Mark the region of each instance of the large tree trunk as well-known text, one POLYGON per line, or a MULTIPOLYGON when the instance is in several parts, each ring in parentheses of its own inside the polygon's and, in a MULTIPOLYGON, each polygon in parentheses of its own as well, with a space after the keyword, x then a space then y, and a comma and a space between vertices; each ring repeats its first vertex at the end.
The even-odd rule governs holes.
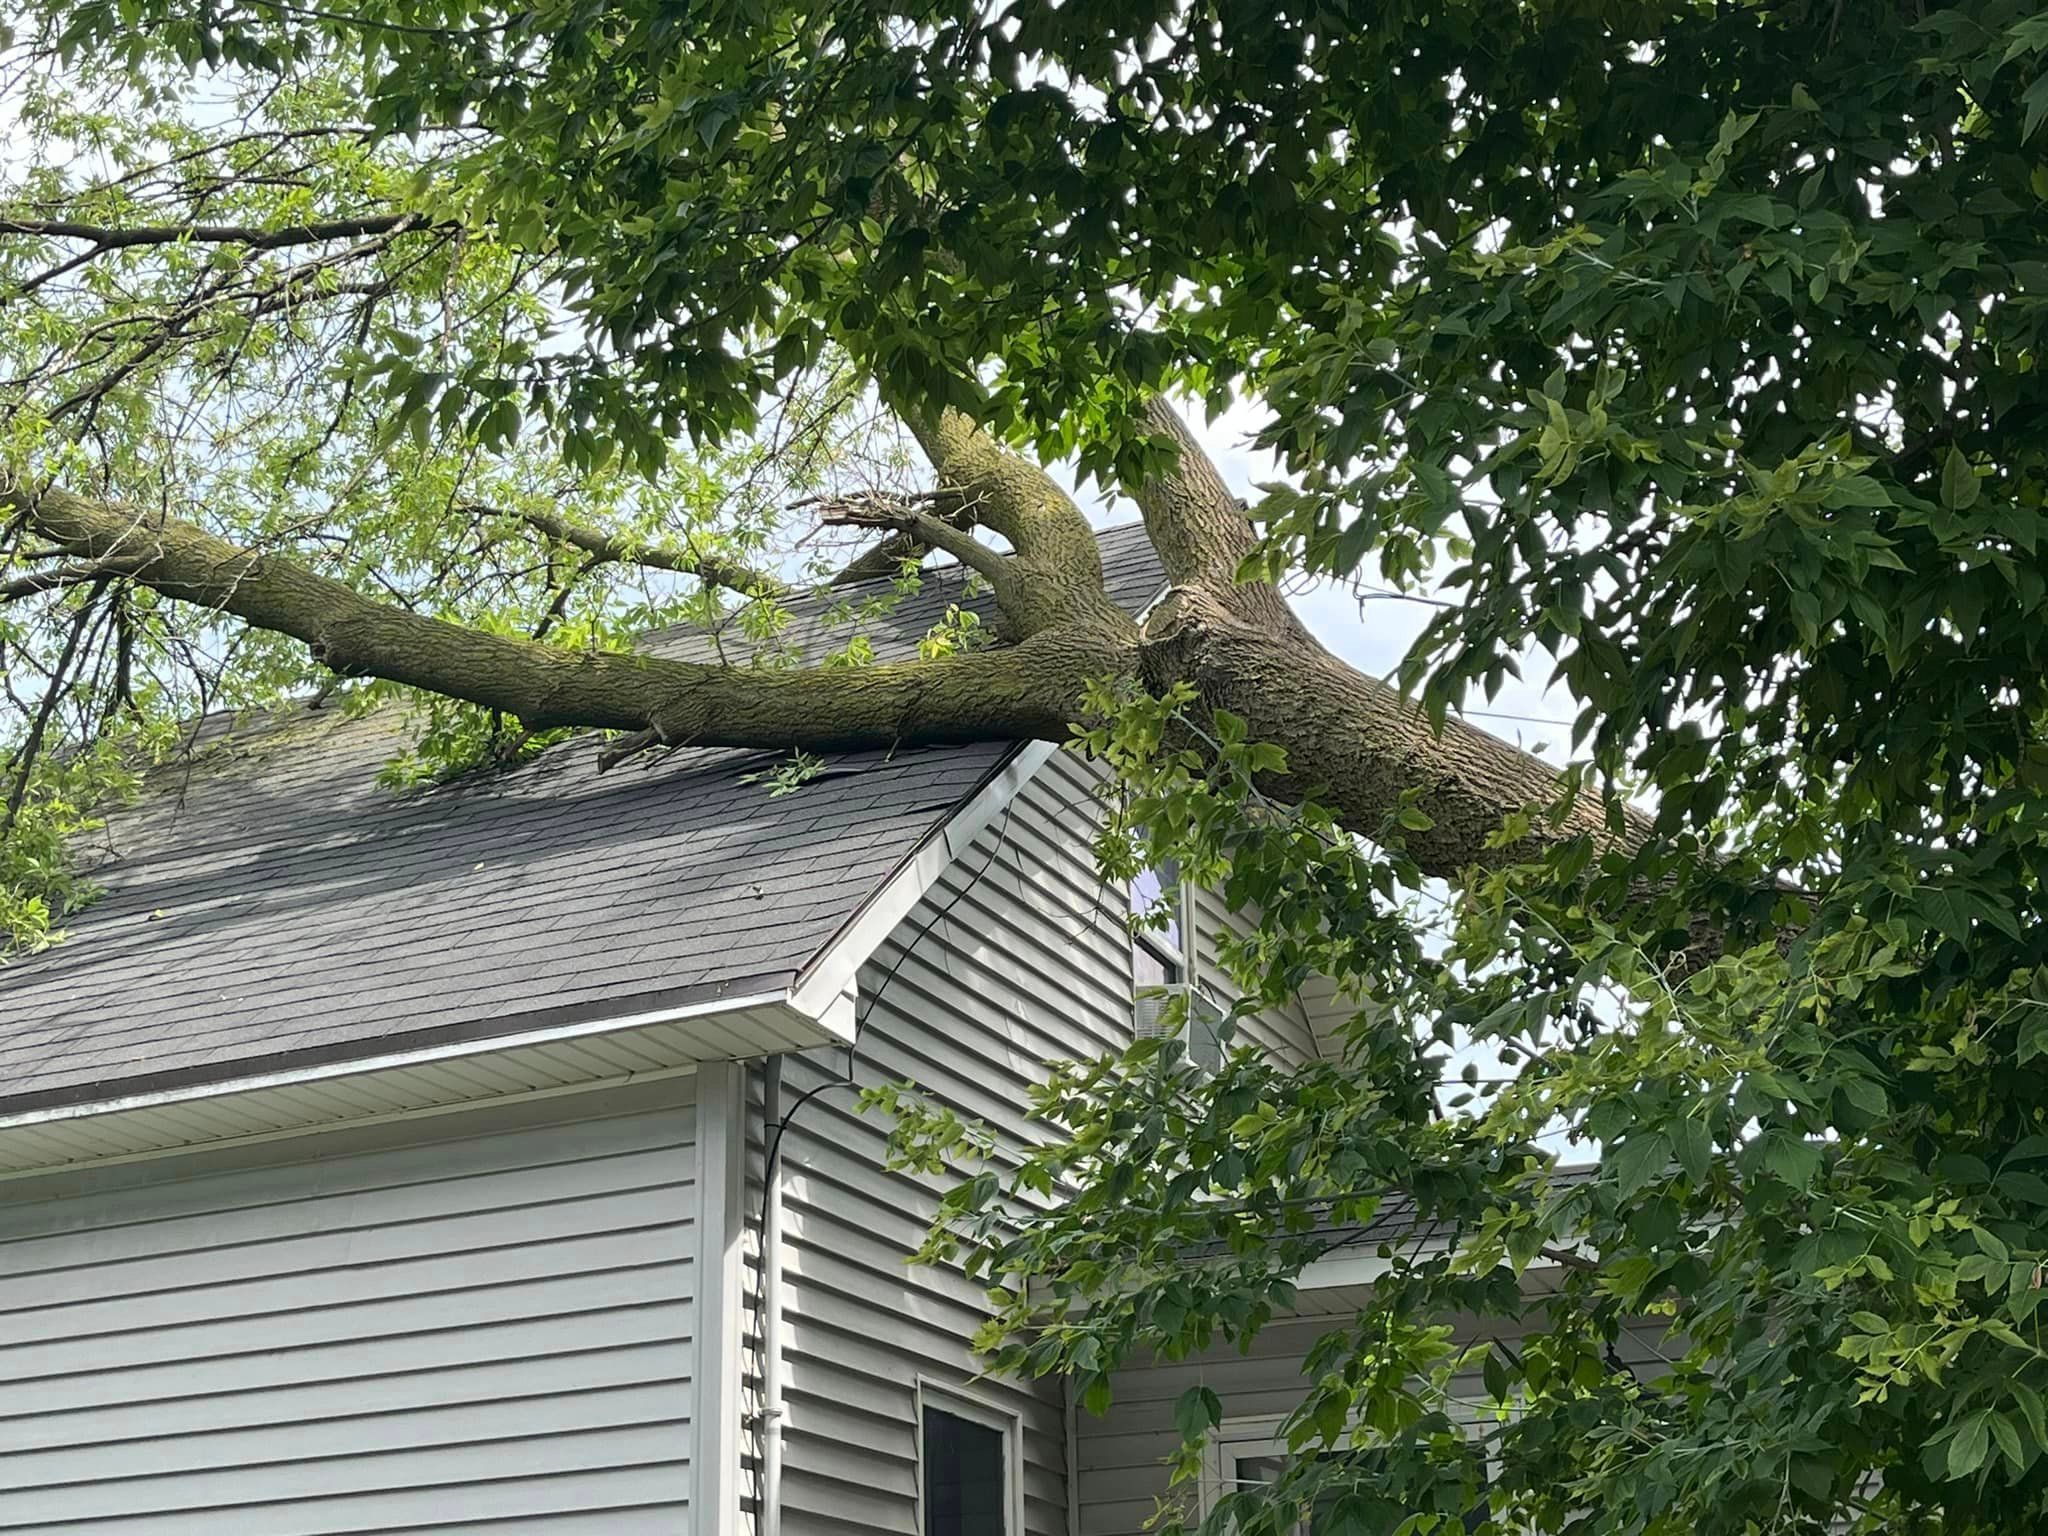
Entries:
MULTIPOLYGON (((1499 856, 1486 842, 1508 814, 1555 801, 1559 778, 1547 763, 1457 721, 1439 733, 1396 691, 1340 662, 1310 636, 1272 585, 1237 580, 1254 533, 1204 454, 1170 410, 1154 403, 1152 426, 1181 445, 1176 468, 1133 490, 1172 587, 1142 629, 1106 597, 1095 540, 1077 508, 1049 477, 953 412, 912 424, 939 474, 944 505, 842 514, 903 543, 949 550, 989 576, 998 601, 1000 648, 852 669, 751 670, 633 655, 580 653, 455 625, 372 600, 287 558, 235 548, 193 524, 46 488, 0 484, 0 510, 24 518, 50 545, 162 592, 305 642, 319 661, 342 675, 378 677, 500 710, 534 728, 577 726, 630 731, 649 741, 818 751, 997 738, 1064 739, 1090 678, 1130 676, 1159 691, 1187 682, 1205 703, 1243 716, 1255 736, 1284 748, 1289 768, 1272 788, 1289 798, 1312 792, 1361 835, 1380 833, 1408 790, 1433 825, 1406 833, 1406 848, 1427 873, 1448 876, 1499 856), (976 524, 1002 534, 1015 552, 1002 556, 963 530, 976 524)), ((1537 835, 1604 834, 1596 806, 1580 805, 1537 835)))

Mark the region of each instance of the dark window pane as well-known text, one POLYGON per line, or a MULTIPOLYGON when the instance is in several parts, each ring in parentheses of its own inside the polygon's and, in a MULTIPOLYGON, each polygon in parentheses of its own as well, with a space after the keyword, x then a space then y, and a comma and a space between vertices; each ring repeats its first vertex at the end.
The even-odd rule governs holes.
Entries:
POLYGON ((924 1536, 1005 1536, 1007 1492, 1004 1437, 1000 1431, 929 1406, 924 1409, 924 1536))
POLYGON ((1277 1455, 1235 1457, 1235 1483, 1240 1486, 1276 1483, 1286 1467, 1283 1458, 1277 1455))

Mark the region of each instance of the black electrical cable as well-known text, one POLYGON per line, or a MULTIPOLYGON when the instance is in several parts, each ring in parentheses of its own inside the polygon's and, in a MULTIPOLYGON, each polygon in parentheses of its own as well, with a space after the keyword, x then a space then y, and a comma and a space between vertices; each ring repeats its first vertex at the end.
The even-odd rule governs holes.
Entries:
POLYGON ((925 921, 908 945, 904 946, 880 982, 870 994, 855 1021, 852 1040, 847 1044, 847 1063, 842 1078, 821 1083, 799 1095, 779 1119, 767 1150, 764 1166, 764 1193, 777 1165, 782 1138, 799 1111, 820 1094, 831 1089, 856 1085, 855 1071, 859 1041, 869 1015, 906 960, 933 928, 985 877, 1006 838, 1012 808, 1006 804, 992 847, 978 870, 951 898, 925 921))
MULTIPOLYGON (((842 1076, 813 1086, 797 1097, 778 1118, 765 1150, 760 1209, 756 1212, 755 1231, 765 1230, 767 1200, 771 1197, 783 1138, 801 1109, 829 1089, 855 1086, 858 1045, 869 1015, 910 954, 959 901, 984 878, 1004 845, 1014 802, 1005 805, 989 853, 977 870, 945 904, 932 913, 892 963, 855 1018, 852 1038, 846 1045, 846 1063, 842 1076)), ((755 1286, 750 1310, 757 1339, 757 1374, 761 1369, 758 1352, 772 1343, 762 1336, 766 1326, 762 1311, 765 1290, 767 1254, 763 1253, 761 1282, 755 1286)), ((765 1494, 758 1457, 753 1475, 755 1518, 759 1523, 765 1494)))

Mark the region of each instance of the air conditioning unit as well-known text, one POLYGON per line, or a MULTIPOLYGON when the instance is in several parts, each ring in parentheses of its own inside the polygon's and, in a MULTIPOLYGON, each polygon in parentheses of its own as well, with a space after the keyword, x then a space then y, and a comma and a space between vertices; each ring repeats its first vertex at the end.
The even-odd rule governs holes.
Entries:
POLYGON ((1195 984, 1182 982, 1164 986, 1147 988, 1134 999, 1134 1033, 1137 1039, 1181 1038, 1191 1064, 1211 1073, 1222 1066, 1226 1012, 1195 984))

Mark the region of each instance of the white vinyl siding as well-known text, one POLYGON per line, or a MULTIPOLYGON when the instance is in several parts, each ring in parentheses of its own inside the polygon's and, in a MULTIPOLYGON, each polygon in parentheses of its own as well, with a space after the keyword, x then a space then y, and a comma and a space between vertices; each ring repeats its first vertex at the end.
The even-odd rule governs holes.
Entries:
MULTIPOLYGON (((1256 926, 1257 913, 1231 911, 1218 891, 1196 886, 1191 892, 1190 906, 1196 935, 1194 981, 1219 1003, 1226 1006, 1240 995, 1235 984, 1218 959, 1217 935, 1227 932, 1247 934, 1256 926)), ((1281 1006, 1240 1021, 1235 1044, 1252 1043, 1279 1061, 1295 1063, 1315 1059, 1324 1047, 1317 1042, 1308 1011, 1300 998, 1292 998, 1281 1006)))
POLYGON ((344 1153, 314 1142, 278 1143, 276 1165, 182 1172, 176 1163, 120 1170, 51 1199, 0 1204, 0 1527, 10 1532, 140 1536, 515 1532, 546 1536, 680 1532, 688 1527, 695 1113, 687 1103, 653 1111, 476 1135, 444 1121, 425 1132, 445 1139, 344 1153))
MULTIPOLYGON (((1065 1413, 1058 1382, 974 1381, 981 1368, 968 1343, 986 1313, 981 1288, 955 1272, 906 1265, 934 1206, 930 1183, 884 1171, 886 1122, 853 1112, 851 1089, 831 1089, 800 1110, 783 1148, 786 1403, 783 1514, 785 1536, 916 1532, 918 1382, 959 1387, 1022 1424, 1023 1529, 1033 1536, 1064 1536, 1066 1529, 1065 1413)), ((1093 774, 1069 753, 1050 760, 909 916, 860 975, 858 1081, 863 1085, 906 1080, 1016 1140, 1032 1133, 1023 1117, 1027 1085, 1044 1077, 1046 1060, 1092 1056, 1126 1043, 1131 1027, 1130 948, 1123 890, 1100 885, 1089 847, 1093 774)), ((784 1107, 842 1070, 845 1054, 820 1052, 785 1062, 784 1107)))
MULTIPOLYGON (((1024 1119, 1029 1090, 1053 1059, 1088 1059, 1129 1043, 1134 985, 1126 889, 1101 881, 1091 849, 1100 771, 1068 752, 1057 753, 901 924, 859 976, 857 1082, 863 1086, 908 1080, 1014 1144, 1040 1133, 1024 1119)), ((852 1111, 853 1089, 828 1088, 800 1109, 783 1145, 781 1176, 785 1215, 785 1536, 916 1532, 916 1382, 972 1382, 983 1367, 968 1345, 986 1310, 981 1287, 953 1271, 907 1266, 933 1209, 933 1184, 884 1170, 886 1122, 852 1111)), ((1020 1418, 1023 1429, 1024 1530, 1031 1536, 1066 1536, 1068 1503, 1064 1410, 1058 1384, 976 1381, 975 1393, 1020 1418)), ((1250 920, 1195 892, 1197 975, 1220 1000, 1234 995, 1215 963, 1212 935, 1220 925, 1250 920)), ((1292 1005, 1276 1018, 1250 1021, 1245 1036, 1286 1059, 1299 1060, 1317 1049, 1304 1012, 1292 1005)), ((785 1058, 784 1108, 844 1072, 843 1051, 785 1058)))

